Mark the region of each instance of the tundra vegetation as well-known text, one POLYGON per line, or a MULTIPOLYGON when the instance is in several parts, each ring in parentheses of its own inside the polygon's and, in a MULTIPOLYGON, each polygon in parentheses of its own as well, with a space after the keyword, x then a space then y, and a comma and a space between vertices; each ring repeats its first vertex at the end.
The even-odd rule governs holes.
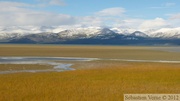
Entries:
MULTIPOLYGON (((131 62, 123 61, 107 60, 110 59, 126 59, 149 60, 157 60, 176 61, 180 60, 180 52, 169 52, 158 50, 154 50, 153 47, 142 47, 120 46, 72 46, 38 45, 0 45, 0 56, 41 56, 64 57, 77 57, 96 58, 100 58, 104 60, 84 61, 74 61, 72 68, 77 69, 73 71, 55 72, 27 73, 0 74, 0 101, 123 101, 123 94, 130 94, 128 93, 137 94, 144 94, 151 93, 149 94, 179 93, 180 89, 180 67, 180 63, 169 63, 147 62, 131 62)), ((4 64, 0 64, 0 71, 11 69, 17 70, 22 69, 30 69, 34 68, 41 69, 47 69, 53 67, 46 65, 30 65, 4 64)), ((69 61, 63 61, 63 63, 69 63, 69 61)))

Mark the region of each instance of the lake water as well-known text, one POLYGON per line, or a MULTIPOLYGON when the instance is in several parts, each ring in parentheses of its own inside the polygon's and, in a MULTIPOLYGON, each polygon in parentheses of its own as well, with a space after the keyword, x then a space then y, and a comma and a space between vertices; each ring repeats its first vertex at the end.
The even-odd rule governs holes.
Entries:
POLYGON ((180 52, 180 47, 178 46, 176 47, 156 47, 154 48, 153 46, 153 49, 162 51, 173 52, 180 52))
POLYGON ((54 66, 54 68, 50 69, 34 70, 14 70, 0 71, 0 74, 14 73, 21 72, 42 72, 55 71, 59 72, 62 71, 71 70, 75 70, 69 66, 72 66, 72 64, 70 64, 60 63, 63 61, 90 61, 95 59, 93 58, 77 58, 61 57, 0 57, 0 64, 35 64, 50 65, 54 66))
MULTIPOLYGON (((49 69, 35 70, 14 70, 0 71, 0 74, 14 73, 23 72, 42 72, 55 71, 57 72, 70 70, 74 70, 74 69, 70 67, 74 64, 66 63, 62 63, 62 61, 85 61, 100 60, 104 60, 119 61, 136 62, 150 62, 167 63, 180 63, 180 61, 163 60, 141 60, 125 59, 114 59, 106 58, 108 59, 96 58, 81 58, 65 57, 0 57, 0 64, 35 64, 46 65, 50 65, 54 67, 49 69)), ((153 47, 149 49, 151 49, 160 51, 175 52, 180 52, 180 47, 153 47)))

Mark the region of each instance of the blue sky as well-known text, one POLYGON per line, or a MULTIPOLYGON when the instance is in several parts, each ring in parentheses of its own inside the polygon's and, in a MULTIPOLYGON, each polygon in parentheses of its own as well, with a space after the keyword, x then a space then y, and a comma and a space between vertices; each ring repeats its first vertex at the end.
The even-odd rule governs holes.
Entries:
POLYGON ((180 0, 113 0, 115 1, 109 0, 0 0, 0 5, 2 9, 0 9, 0 18, 1 26, 25 26, 34 25, 39 26, 43 25, 50 26, 95 26, 116 27, 124 28, 145 29, 150 29, 166 27, 180 27, 180 0))
MULTIPOLYGON (((128 16, 135 17, 139 17, 147 19, 157 17, 167 18, 167 14, 172 14, 180 12, 180 7, 178 7, 180 3, 180 1, 178 0, 114 0, 116 1, 108 0, 67 0, 63 0, 65 1, 59 0, 60 1, 65 4, 59 5, 52 5, 41 8, 41 10, 44 10, 52 12, 67 14, 75 16, 85 16, 92 15, 93 13, 104 9, 116 7, 120 7, 125 9, 128 16)), ((50 0, 28 0, 30 1, 24 0, 18 0, 16 1, 21 2, 35 4, 35 5, 39 3, 48 3, 46 2, 50 0), (42 2, 43 1, 45 2, 42 2)), ((15 1, 17 0, 12 0, 15 1)))

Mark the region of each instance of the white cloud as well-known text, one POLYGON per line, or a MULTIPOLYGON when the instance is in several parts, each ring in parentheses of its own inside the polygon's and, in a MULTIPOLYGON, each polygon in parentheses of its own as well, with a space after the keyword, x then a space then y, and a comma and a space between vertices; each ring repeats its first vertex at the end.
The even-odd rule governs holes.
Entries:
POLYGON ((85 21, 87 21, 89 22, 87 23, 91 23, 91 25, 102 26, 107 27, 111 27, 115 25, 116 25, 117 22, 121 20, 118 19, 120 19, 124 16, 125 10, 124 8, 118 7, 115 7, 111 8, 107 8, 100 11, 94 13, 94 15, 88 17, 89 21, 87 19, 87 18, 86 16, 85 21))
POLYGON ((125 11, 125 9, 120 7, 115 7, 113 8, 109 8, 102 10, 98 12, 96 12, 96 15, 101 16, 121 16, 125 11))
POLYGON ((168 21, 171 25, 171 26, 175 27, 179 27, 180 25, 180 13, 175 13, 177 14, 167 14, 169 17, 168 21))
POLYGON ((19 11, 24 10, 21 8, 29 7, 33 6, 25 3, 12 2, 8 2, 4 1, 5 2, 0 1, 0 7, 1 7, 0 11, 2 12, 15 11, 19 11))
POLYGON ((149 8, 156 9, 161 9, 168 8, 172 7, 176 5, 176 3, 168 2, 166 3, 164 3, 158 6, 152 7, 149 8))
POLYGON ((175 19, 179 19, 180 21, 180 13, 176 13, 178 14, 172 14, 170 15, 170 19, 175 20, 175 19))
MULTIPOLYGON (((166 27, 169 25, 174 26, 180 26, 180 13, 176 14, 171 14, 169 19, 158 18, 145 20, 147 19, 141 19, 127 18, 125 14, 125 9, 120 7, 108 8, 95 13, 94 15, 78 17, 65 14, 61 14, 48 12, 42 11, 36 11, 30 8, 36 8, 36 6, 24 3, 14 2, 2 2, 1 0, 0 5, 1 9, 0 10, 0 26, 32 26, 71 26, 95 26, 116 27, 124 29, 128 28, 132 28, 138 30, 142 30, 155 29, 159 28, 166 27)), ((39 0, 42 2, 47 2, 52 5, 57 4, 62 5, 60 4, 64 4, 60 2, 63 0, 39 0)), ((173 5, 171 4, 166 4, 169 5, 173 5)))
POLYGON ((35 25, 70 25, 75 23, 76 21, 75 17, 69 16, 71 15, 61 14, 52 13, 48 12, 36 11, 26 8, 32 6, 27 4, 22 3, 12 2, 0 2, 1 9, 0 10, 0 25, 3 26, 18 26, 35 25))
POLYGON ((166 21, 167 20, 165 20, 162 18, 156 18, 152 20, 145 20, 142 22, 143 23, 139 25, 139 29, 146 30, 150 29, 154 29, 164 27, 168 25, 166 21))
POLYGON ((166 7, 171 7, 176 5, 176 3, 168 2, 166 3, 164 3, 163 6, 166 7))
POLYGON ((64 1, 65 0, 36 0, 44 4, 45 5, 51 5, 62 6, 66 5, 64 1))
POLYGON ((103 22, 104 22, 103 18, 99 17, 91 16, 87 16, 83 17, 77 18, 78 22, 78 24, 80 24, 84 26, 100 26, 104 25, 103 22))
MULTIPOLYGON (((110 16, 110 18, 102 16, 98 16, 94 15, 91 16, 77 17, 65 14, 49 13, 51 12, 37 11, 30 9, 37 6, 35 6, 23 3, 13 2, 0 2, 1 9, 0 10, 0 26, 27 26, 31 25, 40 26, 44 25, 51 26, 62 26, 67 25, 74 26, 78 25, 87 26, 110 26, 109 24, 110 22, 114 23, 116 19, 114 19, 114 16, 122 14, 123 10, 122 12, 121 9, 117 8, 114 8, 102 10, 103 11, 103 15, 113 16, 112 19, 110 16), (111 12, 112 11, 114 12, 111 12)), ((45 1, 47 0, 42 0, 45 1)))
POLYGON ((50 0, 49 4, 50 3, 52 5, 59 5, 60 6, 65 5, 65 2, 61 0, 50 0))

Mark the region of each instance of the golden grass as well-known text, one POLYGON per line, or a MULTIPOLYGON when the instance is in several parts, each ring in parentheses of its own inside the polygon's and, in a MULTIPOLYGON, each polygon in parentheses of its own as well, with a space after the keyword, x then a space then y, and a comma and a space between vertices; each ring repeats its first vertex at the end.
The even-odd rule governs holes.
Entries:
POLYGON ((10 71, 17 70, 38 70, 51 69, 54 67, 49 65, 44 65, 30 64, 0 64, 0 71, 8 71, 12 70, 10 71))
POLYGON ((111 58, 130 59, 139 59, 158 60, 180 60, 180 53, 171 52, 167 52, 155 50, 151 50, 154 48, 152 47, 141 47, 127 46, 129 47, 123 46, 67 46, 49 45, 0 45, 0 56, 53 56, 58 57, 56 56, 63 57, 82 57, 101 58, 111 58))
MULTIPOLYGON (((10 74, 6 74, 0 75, 0 79, 1 83, 0 88, 0 101, 123 101, 123 94, 130 93, 173 93, 179 93, 180 88, 179 83, 180 85, 180 68, 178 68, 180 64, 172 64, 150 63, 131 63, 127 62, 103 61, 97 61, 95 62, 88 62, 88 65, 94 65, 93 68, 82 69, 73 71, 61 72, 39 73, 26 73, 10 74)), ((80 63, 75 66, 85 66, 87 65, 80 63)))
MULTIPOLYGON (((130 93, 156 93, 179 93, 180 89, 180 68, 180 64, 160 63, 144 63, 130 62, 110 61, 104 61, 77 62, 73 62, 75 65, 72 67, 78 69, 74 71, 58 72, 34 73, 25 73, 3 74, 0 75, 0 101, 123 101, 123 94, 130 93)), ((19 45, 0 45, 0 56, 50 56, 73 57, 82 57, 111 58, 134 59, 169 60, 180 60, 180 53, 166 52, 152 50, 148 47, 129 47, 107 46, 61 46, 19 45)))

